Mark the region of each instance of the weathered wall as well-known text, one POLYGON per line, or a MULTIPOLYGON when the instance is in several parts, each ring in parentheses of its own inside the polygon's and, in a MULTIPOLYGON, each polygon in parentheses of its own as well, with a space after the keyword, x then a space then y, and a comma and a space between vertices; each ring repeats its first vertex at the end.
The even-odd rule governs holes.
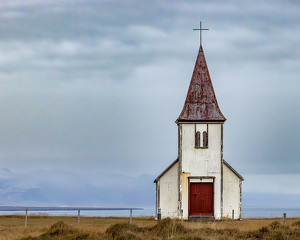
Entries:
MULTIPOLYGON (((216 219, 221 219, 221 162, 222 154, 221 150, 222 144, 222 124, 196 124, 181 124, 180 131, 180 137, 181 149, 179 149, 179 155, 180 153, 179 159, 182 164, 181 188, 182 194, 182 203, 183 215, 184 219, 188 219, 188 195, 187 176, 208 176, 215 177, 214 190, 214 215, 216 219), (208 148, 195 148, 195 132, 197 131, 203 132, 204 131, 208 131, 208 148)), ((201 140, 202 143, 202 137, 201 140)))
POLYGON ((233 218, 232 217, 232 210, 234 210, 234 218, 238 220, 241 216, 241 193, 240 188, 241 182, 240 178, 238 178, 224 163, 223 165, 223 217, 233 218))
POLYGON ((159 199, 157 199, 157 208, 161 208, 161 217, 164 218, 169 217, 174 218, 178 218, 179 216, 178 205, 178 169, 179 163, 177 162, 160 178, 158 183, 159 187, 157 196, 159 196, 159 199))

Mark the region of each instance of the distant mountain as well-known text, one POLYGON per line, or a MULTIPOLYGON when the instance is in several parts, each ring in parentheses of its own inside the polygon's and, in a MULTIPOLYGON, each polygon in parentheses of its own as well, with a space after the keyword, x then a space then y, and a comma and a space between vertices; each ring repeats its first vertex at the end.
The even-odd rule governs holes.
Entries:
POLYGON ((115 207, 151 207, 155 206, 155 185, 152 180, 156 177, 145 174, 138 177, 131 177, 118 174, 106 173, 102 173, 90 175, 83 175, 71 172, 58 170, 44 171, 35 171, 28 174, 19 174, 11 172, 7 169, 0 169, 0 205, 6 205, 49 206, 92 206, 115 207))
MULTIPOLYGON (((132 177, 113 173, 83 174, 59 170, 42 171, 36 171, 26 174, 20 174, 12 172, 8 169, 0 169, 0 205, 13 206, 88 206, 111 207, 155 207, 155 185, 152 181, 157 177, 145 174, 137 177, 132 177)), ((242 206, 247 207, 300 208, 300 195, 295 194, 282 194, 251 192, 242 192, 242 206)))

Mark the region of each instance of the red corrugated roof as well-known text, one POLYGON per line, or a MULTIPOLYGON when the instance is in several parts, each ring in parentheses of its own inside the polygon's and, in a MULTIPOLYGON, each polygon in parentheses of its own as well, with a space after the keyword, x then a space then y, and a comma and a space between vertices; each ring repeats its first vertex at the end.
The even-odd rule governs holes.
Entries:
POLYGON ((227 120, 223 115, 219 108, 210 77, 204 54, 202 47, 201 45, 200 47, 192 77, 186 99, 183 109, 177 121, 221 121, 223 122, 227 120))

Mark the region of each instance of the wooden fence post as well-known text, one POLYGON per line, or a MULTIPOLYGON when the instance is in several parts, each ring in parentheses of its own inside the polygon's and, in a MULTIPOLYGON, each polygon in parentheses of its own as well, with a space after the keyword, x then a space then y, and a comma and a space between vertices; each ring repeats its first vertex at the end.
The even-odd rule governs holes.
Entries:
POLYGON ((27 226, 27 217, 28 209, 26 207, 25 220, 25 230, 27 226))
POLYGON ((80 210, 78 210, 78 225, 80 221, 80 210))
POLYGON ((232 228, 234 225, 234 208, 232 211, 232 228))
POLYGON ((161 208, 158 208, 158 214, 157 219, 159 223, 161 220, 161 208))
POLYGON ((132 209, 130 209, 130 224, 132 224, 132 209))
POLYGON ((284 213, 283 216, 283 224, 285 224, 286 220, 286 213, 284 213))

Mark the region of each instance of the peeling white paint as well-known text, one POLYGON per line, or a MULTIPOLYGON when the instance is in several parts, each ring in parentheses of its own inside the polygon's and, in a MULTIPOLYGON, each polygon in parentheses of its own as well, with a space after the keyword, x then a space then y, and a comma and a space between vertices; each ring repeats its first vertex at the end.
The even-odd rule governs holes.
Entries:
POLYGON ((178 203, 178 168, 179 164, 177 161, 158 181, 159 187, 160 188, 156 190, 160 192, 159 193, 160 198, 158 201, 157 208, 161 208, 161 217, 164 218, 169 217, 174 218, 178 218, 179 216, 178 203))
POLYGON ((234 210, 234 219, 239 219, 241 216, 241 196, 240 187, 241 181, 239 177, 235 174, 224 164, 223 165, 223 217, 228 218, 232 218, 232 210, 234 210))
MULTIPOLYGON (((190 173, 190 176, 204 176, 215 177, 214 190, 214 215, 216 219, 221 219, 221 151, 221 130, 222 124, 206 124, 182 124, 182 154, 181 158, 182 162, 182 172, 186 172, 190 173), (204 130, 208 132, 208 148, 195 148, 195 131, 200 131, 202 134, 204 130)), ((188 219, 188 188, 182 188, 182 192, 183 214, 184 219, 188 219)))

